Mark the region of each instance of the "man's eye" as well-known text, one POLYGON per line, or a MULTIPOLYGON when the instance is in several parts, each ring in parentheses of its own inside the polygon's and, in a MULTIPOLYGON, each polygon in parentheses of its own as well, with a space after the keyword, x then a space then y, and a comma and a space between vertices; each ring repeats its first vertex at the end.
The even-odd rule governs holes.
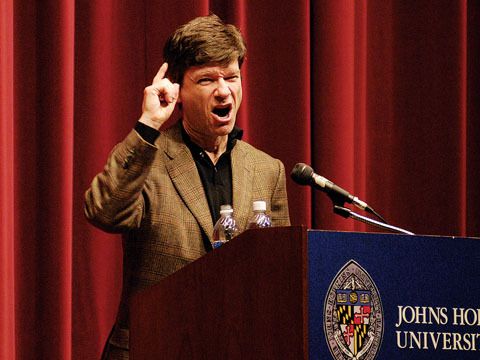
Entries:
POLYGON ((198 84, 207 85, 205 84, 210 84, 213 80, 209 78, 202 78, 198 80, 198 84))
POLYGON ((227 81, 235 81, 239 79, 239 76, 237 75, 233 75, 235 76, 232 76, 225 78, 227 81))

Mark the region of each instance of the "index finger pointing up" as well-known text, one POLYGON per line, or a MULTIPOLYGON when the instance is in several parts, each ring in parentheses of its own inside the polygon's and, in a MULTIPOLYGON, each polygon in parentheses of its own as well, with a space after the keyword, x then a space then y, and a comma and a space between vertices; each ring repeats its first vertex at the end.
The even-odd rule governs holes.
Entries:
POLYGON ((154 85, 164 79, 166 73, 168 68, 168 63, 164 62, 166 63, 163 63, 153 80, 152 85, 154 85))

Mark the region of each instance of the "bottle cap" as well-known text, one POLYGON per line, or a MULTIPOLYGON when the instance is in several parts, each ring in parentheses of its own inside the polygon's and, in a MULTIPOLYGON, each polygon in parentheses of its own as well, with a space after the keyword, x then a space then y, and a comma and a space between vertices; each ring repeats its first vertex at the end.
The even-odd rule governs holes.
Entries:
POLYGON ((254 201, 253 204, 253 210, 256 211, 266 211, 266 202, 264 201, 254 201))
POLYGON ((220 213, 221 215, 224 214, 229 214, 233 213, 233 209, 231 205, 221 205, 220 209, 220 213))

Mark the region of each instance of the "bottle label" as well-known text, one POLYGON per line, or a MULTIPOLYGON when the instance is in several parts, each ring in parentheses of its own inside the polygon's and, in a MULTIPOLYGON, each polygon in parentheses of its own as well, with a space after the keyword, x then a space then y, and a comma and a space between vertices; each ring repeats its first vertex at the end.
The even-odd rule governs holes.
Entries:
POLYGON ((227 242, 225 241, 215 241, 213 245, 214 245, 214 249, 224 244, 225 243, 227 242))

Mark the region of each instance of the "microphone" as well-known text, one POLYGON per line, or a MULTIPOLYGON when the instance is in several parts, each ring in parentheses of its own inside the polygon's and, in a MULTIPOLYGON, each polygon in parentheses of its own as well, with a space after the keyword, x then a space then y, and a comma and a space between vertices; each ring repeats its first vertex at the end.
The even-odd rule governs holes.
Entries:
POLYGON ((326 193, 337 206, 339 202, 343 205, 344 201, 350 203, 361 209, 371 213, 380 218, 383 222, 387 222, 382 218, 365 202, 352 195, 347 191, 336 185, 329 180, 315 173, 311 167, 303 163, 297 163, 294 167, 291 173, 291 178, 297 183, 301 185, 309 185, 326 193))

